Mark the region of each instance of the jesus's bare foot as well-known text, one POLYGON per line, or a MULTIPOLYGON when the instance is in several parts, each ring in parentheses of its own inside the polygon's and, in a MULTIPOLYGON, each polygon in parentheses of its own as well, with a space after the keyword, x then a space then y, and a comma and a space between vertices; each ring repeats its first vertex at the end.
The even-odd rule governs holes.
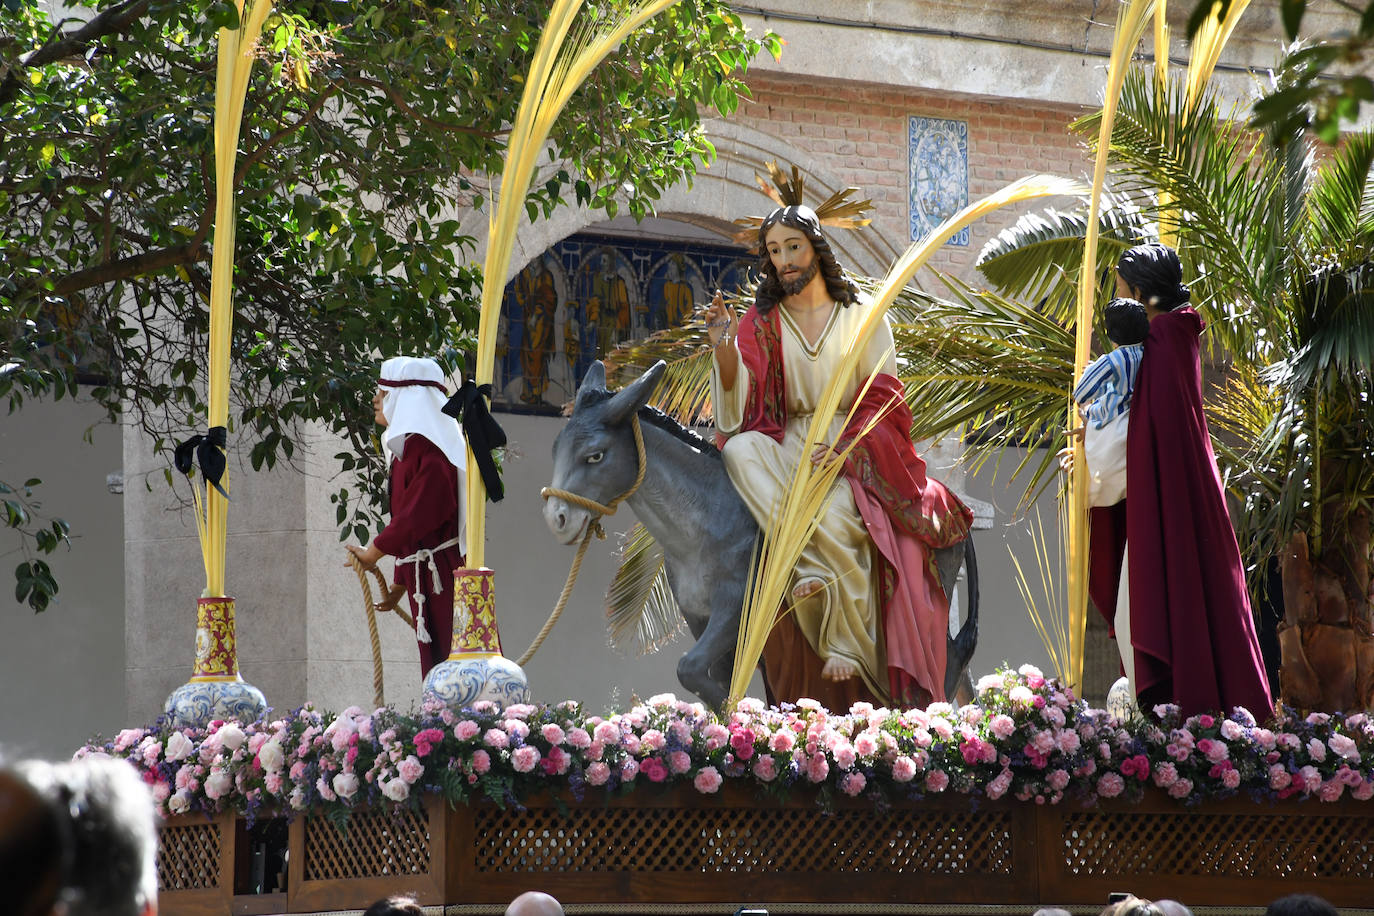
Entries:
POLYGON ((792 591, 792 596, 794 601, 801 601, 822 590, 825 586, 824 580, 814 576, 809 576, 800 579, 792 591))
POLYGON ((855 665, 847 660, 837 657, 833 657, 825 661, 821 674, 824 679, 834 681, 843 681, 855 677, 858 673, 855 665))

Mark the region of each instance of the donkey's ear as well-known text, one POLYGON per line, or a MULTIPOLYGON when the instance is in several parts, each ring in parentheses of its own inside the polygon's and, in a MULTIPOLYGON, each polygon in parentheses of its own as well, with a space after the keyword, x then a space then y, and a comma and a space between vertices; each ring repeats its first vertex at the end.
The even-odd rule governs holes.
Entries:
POLYGON ((656 389, 666 370, 666 362, 659 360, 636 380, 616 393, 607 406, 607 422, 611 424, 619 424, 626 421, 642 407, 646 405, 656 389))
POLYGON ((604 391, 606 387, 606 378, 604 364, 598 360, 589 367, 577 391, 577 400, 581 401, 590 391, 604 391))

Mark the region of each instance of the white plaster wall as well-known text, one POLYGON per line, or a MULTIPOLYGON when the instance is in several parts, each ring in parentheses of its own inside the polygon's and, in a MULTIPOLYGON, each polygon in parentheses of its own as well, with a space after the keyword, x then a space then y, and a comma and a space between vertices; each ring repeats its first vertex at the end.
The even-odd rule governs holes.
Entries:
POLYGON ((44 482, 34 495, 42 501, 41 513, 66 519, 72 527, 72 546, 45 557, 60 584, 55 601, 40 615, 15 600, 13 570, 22 560, 17 539, 7 529, 0 533, 0 713, 0 751, 13 756, 67 757, 97 731, 109 736, 127 723, 123 690, 125 609, 122 498, 107 491, 106 476, 121 469, 120 429, 102 422, 102 412, 87 400, 54 402, 28 402, 22 411, 0 418, 0 478, 14 485, 36 476, 44 482), (92 441, 86 444, 81 437, 89 428, 92 441))

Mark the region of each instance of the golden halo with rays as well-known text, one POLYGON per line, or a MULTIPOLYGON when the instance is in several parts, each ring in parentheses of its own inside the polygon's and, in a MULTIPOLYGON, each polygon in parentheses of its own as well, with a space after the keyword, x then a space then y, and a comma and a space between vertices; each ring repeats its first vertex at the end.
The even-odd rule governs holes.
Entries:
MULTIPOLYGON (((859 229, 869 225, 872 219, 862 214, 875 209, 871 199, 856 201, 849 198, 860 193, 858 187, 847 187, 836 192, 814 209, 820 223, 826 226, 850 229, 859 229)), ((768 161, 765 166, 769 173, 768 179, 756 173, 756 181, 763 193, 780 207, 803 206, 804 179, 796 165, 790 167, 790 178, 775 161, 768 161)), ((746 245, 752 250, 757 249, 757 232, 767 216, 751 216, 734 220, 735 224, 744 227, 732 236, 736 242, 746 245)))

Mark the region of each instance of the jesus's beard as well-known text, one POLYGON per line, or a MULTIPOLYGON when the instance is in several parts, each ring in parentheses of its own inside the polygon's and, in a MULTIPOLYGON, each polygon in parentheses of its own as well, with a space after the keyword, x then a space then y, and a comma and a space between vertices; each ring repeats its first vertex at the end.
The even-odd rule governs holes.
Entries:
POLYGON ((778 279, 785 296, 793 296, 800 294, 816 276, 820 267, 818 259, 813 259, 809 266, 803 269, 797 278, 789 280, 778 279))

